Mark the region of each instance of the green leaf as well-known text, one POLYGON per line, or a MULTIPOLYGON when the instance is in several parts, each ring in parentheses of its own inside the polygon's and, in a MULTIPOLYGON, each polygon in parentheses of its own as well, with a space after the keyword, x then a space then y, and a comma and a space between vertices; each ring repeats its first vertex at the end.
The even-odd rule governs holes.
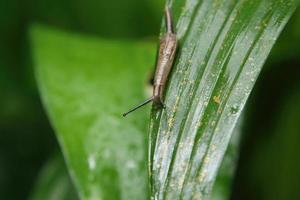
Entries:
POLYGON ((232 188, 231 187, 233 183, 234 174, 237 166, 237 162, 239 153, 240 140, 242 132, 243 118, 243 116, 241 116, 232 134, 232 138, 231 138, 224 156, 224 158, 220 166, 212 192, 212 198, 210 199, 217 200, 228 200, 232 192, 232 188))
POLYGON ((43 168, 39 176, 30 199, 31 200, 74 200, 78 199, 77 193, 72 183, 66 167, 62 156, 59 154, 49 160, 43 168))
POLYGON ((31 32, 37 81, 44 104, 47 110, 56 133, 70 172, 81 199, 147 199, 148 194, 146 141, 147 119, 148 110, 138 112, 124 119, 121 114, 132 106, 145 98, 146 88, 155 60, 155 45, 143 42, 127 42, 104 40, 80 36, 37 27, 31 32))
MULTIPOLYGON (((269 57, 266 64, 267 64, 267 68, 273 67, 278 63, 290 60, 298 60, 299 58, 300 44, 300 7, 297 7, 296 11, 295 12, 284 29, 273 48, 269 57)), ((280 66, 282 65, 278 65, 276 66, 280 66)))
POLYGON ((153 110, 151 119, 150 144, 151 194, 153 199, 197 199, 209 199, 216 175, 234 128, 264 63, 279 34, 298 4, 296 0, 281 1, 277 0, 205 0, 199 1, 191 0, 183 1, 169 1, 169 5, 172 9, 180 46, 165 97, 166 109, 162 110, 153 110))

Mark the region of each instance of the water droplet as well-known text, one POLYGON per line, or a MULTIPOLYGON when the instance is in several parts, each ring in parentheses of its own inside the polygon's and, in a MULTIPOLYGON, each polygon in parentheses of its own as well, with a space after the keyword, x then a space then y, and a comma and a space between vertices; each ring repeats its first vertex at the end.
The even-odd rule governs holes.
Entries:
POLYGON ((236 114, 239 110, 239 106, 237 105, 233 105, 232 107, 231 105, 230 112, 232 114, 236 114))
POLYGON ((90 170, 94 170, 96 166, 96 162, 95 157, 92 153, 88 158, 88 163, 90 170))

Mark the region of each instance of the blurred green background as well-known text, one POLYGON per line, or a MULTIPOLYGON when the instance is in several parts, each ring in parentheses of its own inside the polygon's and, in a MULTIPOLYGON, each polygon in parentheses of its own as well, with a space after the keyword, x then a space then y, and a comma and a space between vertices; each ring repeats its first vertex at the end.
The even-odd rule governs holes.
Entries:
MULTIPOLYGON (((31 53, 28 36, 31 25, 37 23, 65 30, 104 38, 135 39, 157 41, 164 2, 157 0, 137 0, 117 1, 91 0, 24 0, 0 0, 0 21, 1 25, 0 38, 0 89, 1 93, 0 104, 0 199, 11 200, 27 199, 31 194, 44 164, 59 152, 58 144, 41 103, 34 78, 31 53)), ((300 10, 298 10, 290 21, 273 50, 262 72, 245 110, 245 116, 241 149, 237 170, 234 180, 231 199, 262 199, 266 200, 285 199, 295 200, 300 199, 300 159, 299 153, 300 128, 300 10)))

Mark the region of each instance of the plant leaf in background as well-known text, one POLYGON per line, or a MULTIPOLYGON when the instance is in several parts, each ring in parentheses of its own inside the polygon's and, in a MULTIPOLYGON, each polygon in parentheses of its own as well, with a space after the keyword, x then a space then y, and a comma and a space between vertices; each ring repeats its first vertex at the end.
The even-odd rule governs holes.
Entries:
POLYGON ((37 181, 32 194, 29 200, 77 200, 78 198, 77 193, 72 183, 67 170, 65 163, 61 154, 57 154, 57 155, 49 160, 43 168, 37 181))
POLYGON ((279 34, 298 4, 296 0, 281 1, 273 0, 217 1, 205 0, 201 1, 188 0, 184 1, 168 1, 173 10, 180 47, 169 85, 165 100, 167 108, 161 111, 153 110, 151 121, 150 141, 151 198, 156 199, 208 199, 220 164, 235 126, 264 62, 279 34))
POLYGON ((299 58, 300 46, 300 15, 300 9, 298 6, 295 12, 295 13, 291 18, 286 26, 284 30, 278 39, 271 52, 269 59, 267 60, 266 67, 270 67, 275 65, 279 66, 281 65, 277 65, 278 63, 286 61, 295 60, 299 58))
POLYGON ((69 171, 81 198, 86 199, 147 199, 148 190, 146 149, 147 149, 147 112, 137 112, 127 118, 122 118, 122 113, 135 104, 145 98, 144 92, 154 64, 155 56, 155 46, 147 43, 111 41, 82 37, 38 27, 31 30, 33 52, 37 79, 43 102, 47 110, 63 151, 69 171))

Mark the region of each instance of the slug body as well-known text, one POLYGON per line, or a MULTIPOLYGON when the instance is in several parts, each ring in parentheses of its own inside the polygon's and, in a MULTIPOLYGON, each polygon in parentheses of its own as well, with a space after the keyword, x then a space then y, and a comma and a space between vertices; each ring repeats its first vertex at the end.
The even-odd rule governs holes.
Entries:
POLYGON ((174 31, 172 18, 170 10, 167 6, 165 9, 165 16, 166 32, 162 37, 160 41, 160 45, 159 47, 155 74, 154 79, 153 96, 149 99, 137 106, 122 115, 125 117, 128 114, 149 103, 153 101, 154 104, 160 106, 160 107, 164 107, 163 99, 164 91, 165 86, 170 72, 173 65, 174 60, 177 48, 177 39, 175 31, 174 31))
POLYGON ((176 34, 175 34, 172 29, 172 25, 168 26, 168 20, 166 20, 167 27, 170 27, 165 34, 161 39, 160 44, 158 55, 156 70, 154 79, 153 98, 153 103, 163 105, 163 95, 166 82, 169 76, 169 74, 173 65, 174 60, 177 47, 177 41, 176 34))

